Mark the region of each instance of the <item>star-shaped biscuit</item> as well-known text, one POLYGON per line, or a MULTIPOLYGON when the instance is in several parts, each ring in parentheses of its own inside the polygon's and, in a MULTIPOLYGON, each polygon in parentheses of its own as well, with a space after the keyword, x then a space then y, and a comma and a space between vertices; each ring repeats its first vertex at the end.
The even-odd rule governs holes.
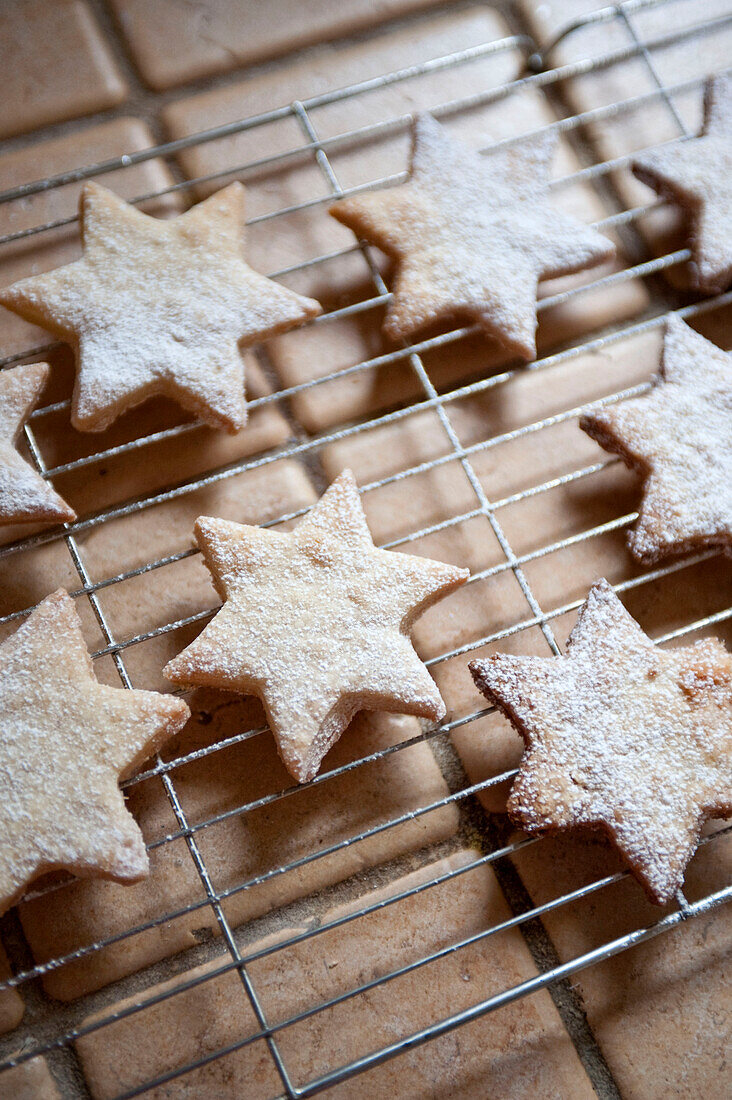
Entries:
POLYGON ((513 821, 531 833, 585 825, 602 827, 616 845, 653 901, 663 905, 683 882, 684 870, 697 845, 702 825, 707 818, 732 816, 732 656, 717 639, 708 638, 688 647, 658 650, 625 609, 605 580, 592 587, 562 658, 517 657, 499 654, 469 664, 477 686, 507 717, 522 736, 527 747, 507 805, 513 821))
POLYGON ((141 832, 126 807, 117 781, 128 776, 187 720, 189 711, 185 703, 170 696, 147 691, 116 689, 97 683, 72 600, 62 588, 44 600, 16 632, 0 645, 0 913, 14 903, 32 880, 49 871, 64 868, 81 876, 99 876, 129 883, 143 878, 148 873, 148 860, 141 832))
POLYGON ((561 212, 548 201, 549 169, 557 138, 552 133, 529 137, 483 156, 455 142, 429 114, 415 119, 410 180, 405 185, 343 199, 331 208, 331 214, 363 238, 375 244, 397 261, 397 273, 384 330, 393 339, 406 338, 427 324, 460 315, 477 320, 486 333, 526 359, 535 358, 536 300, 538 279, 569 274, 606 260, 615 253, 612 243, 590 227, 561 212))
POLYGON ((176 683, 211 686, 261 696, 284 765, 300 783, 314 777, 326 752, 336 742, 356 712, 363 709, 394 711, 440 720, 446 710, 436 686, 407 636, 412 623, 426 608, 465 582, 469 571, 419 557, 375 549, 351 472, 344 471, 292 533, 280 533, 213 518, 199 517, 194 532, 224 606, 196 640, 166 666, 163 674, 176 683))
POLYGON ((667 322, 660 378, 649 395, 597 410, 580 418, 580 426, 607 450, 620 456, 646 479, 639 521, 628 541, 633 554, 643 562, 653 563, 665 555, 681 553, 704 547, 732 547, 732 357, 691 329, 674 315, 667 322))
POLYGON ((52 487, 14 448, 18 438, 47 381, 50 368, 44 362, 17 367, 0 373, 0 524, 21 523, 37 521, 62 522, 73 521, 77 515, 52 487))
POLYGON ((732 219, 729 212, 732 207, 732 74, 711 78, 706 85, 704 127, 700 137, 671 144, 636 157, 632 164, 634 174, 661 195, 669 198, 687 210, 692 224, 691 244, 694 280, 699 289, 709 293, 724 290, 732 280, 732 219))
POLYGON ((84 254, 80 260, 50 272, 22 280, 0 292, 0 303, 29 320, 50 330, 74 345, 79 362, 72 404, 72 425, 82 431, 104 430, 121 412, 158 393, 169 396, 212 426, 236 432, 245 423, 244 366, 238 349, 282 332, 320 313, 320 306, 252 270, 241 257, 244 224, 244 188, 236 181, 176 218, 165 220, 150 217, 97 184, 86 183, 79 202, 84 254))

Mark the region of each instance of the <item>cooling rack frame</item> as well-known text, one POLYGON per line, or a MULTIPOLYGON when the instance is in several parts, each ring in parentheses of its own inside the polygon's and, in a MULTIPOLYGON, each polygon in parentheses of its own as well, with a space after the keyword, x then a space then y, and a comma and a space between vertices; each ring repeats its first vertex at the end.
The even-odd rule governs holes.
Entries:
MULTIPOLYGON (((443 798, 231 887, 217 892, 198 843, 199 833, 228 818, 270 805, 415 744, 433 741, 492 712, 487 708, 422 730, 419 735, 318 775, 311 783, 282 789, 191 825, 175 788, 175 772, 181 766, 266 732, 266 726, 246 730, 169 761, 159 758, 123 784, 127 789, 156 776, 162 782, 178 828, 149 844, 149 850, 184 839, 204 890, 204 898, 116 935, 15 974, 0 989, 18 987, 72 961, 199 908, 213 911, 223 942, 227 961, 170 989, 31 1045, 0 1061, 0 1070, 22 1063, 232 970, 239 974, 258 1028, 238 1041, 120 1094, 117 1100, 128 1100, 252 1043, 264 1039, 282 1084, 283 1097, 309 1097, 488 1013, 661 934, 732 899, 732 884, 691 903, 679 890, 673 909, 654 922, 538 972, 535 976, 298 1086, 293 1083, 277 1039, 283 1029, 460 949, 586 897, 627 876, 618 871, 521 913, 275 1024, 269 1023, 247 966, 256 960, 350 923, 536 843, 541 838, 519 838, 426 882, 250 953, 240 947, 223 907, 227 897, 444 806, 466 800, 515 776, 514 770, 462 787, 443 798)), ((122 639, 115 637, 97 595, 103 590, 199 553, 190 548, 106 578, 91 580, 77 538, 80 533, 254 468, 316 452, 328 444, 430 410, 437 416, 450 451, 360 486, 362 494, 451 462, 459 464, 475 495, 475 507, 380 545, 393 549, 482 515, 488 523, 505 559, 472 575, 470 584, 511 571, 524 595, 526 617, 428 660, 429 667, 532 627, 539 628, 551 653, 560 654, 551 622, 581 605, 576 599, 545 611, 536 599, 523 568, 528 562, 633 523, 638 513, 630 513, 520 555, 515 553, 500 523, 502 507, 592 475, 620 460, 611 457, 490 502, 472 464, 472 455, 578 416, 582 411, 646 392, 651 383, 643 383, 465 447, 448 416, 451 404, 499 385, 521 368, 512 367, 442 393, 436 389, 421 356, 476 333, 476 325, 465 325, 295 385, 284 386, 249 402, 252 408, 275 404, 323 384, 397 363, 408 363, 419 385, 419 399, 367 418, 294 440, 184 481, 0 546, 0 558, 63 539, 80 580, 72 596, 89 600, 105 643, 92 657, 111 656, 124 687, 133 686, 124 658, 125 650, 173 630, 208 620, 215 607, 122 639)), ((0 194, 0 204, 91 178, 287 118, 298 123, 303 144, 213 173, 179 181, 133 199, 137 203, 219 180, 224 182, 274 164, 316 163, 328 194, 251 218, 250 224, 326 204, 344 195, 404 181, 406 171, 344 189, 330 156, 356 139, 403 132, 412 120, 407 114, 325 138, 320 138, 312 115, 322 106, 508 50, 520 50, 526 59, 526 70, 509 83, 444 103, 432 111, 438 117, 510 96, 526 86, 556 90, 561 82, 635 57, 643 59, 656 88, 626 100, 560 117, 544 128, 565 134, 634 109, 646 102, 664 102, 679 128, 678 141, 692 137, 674 105, 673 94, 703 86, 699 78, 665 85, 653 61, 654 49, 709 33, 732 21, 732 13, 648 39, 638 34, 632 14, 669 0, 626 0, 574 20, 541 50, 529 35, 520 33, 465 49, 153 147, 10 188, 0 194), (632 43, 594 58, 552 65, 557 45, 589 24, 623 21, 632 43)), ((36 469, 46 479, 192 432, 199 425, 187 422, 49 468, 33 431, 38 420, 69 407, 66 400, 35 410, 23 433, 36 469)), ((275 279, 352 252, 362 252, 369 269, 374 293, 365 299, 330 311, 310 323, 324 324, 384 305, 391 296, 368 245, 362 242, 270 273, 275 279)), ((662 325, 670 311, 663 311, 602 331, 545 355, 530 366, 540 371, 662 325)), ((602 286, 652 276, 691 257, 688 248, 637 262, 593 281, 540 300, 539 312, 602 286)), ((714 556, 711 550, 659 566, 613 586, 620 594, 714 556)), ((627 155, 588 163, 553 183, 553 187, 606 177, 632 158, 627 155)), ((732 617, 732 607, 680 627, 654 640, 660 645, 732 617)), ((689 319, 732 303, 732 291, 700 300, 672 312, 689 319)), ((77 217, 65 217, 0 237, 0 247, 74 223, 77 217)), ((599 229, 627 226, 663 202, 619 211, 595 223, 599 229)), ((0 369, 47 354, 59 345, 54 341, 0 359, 0 369)), ((276 525, 303 514, 304 509, 273 518, 265 526, 276 525)), ((30 607, 0 617, 0 624, 24 618, 30 607)), ((708 845, 730 832, 731 826, 702 839, 708 845)), ((54 884, 36 886, 31 898, 60 887, 54 884)))

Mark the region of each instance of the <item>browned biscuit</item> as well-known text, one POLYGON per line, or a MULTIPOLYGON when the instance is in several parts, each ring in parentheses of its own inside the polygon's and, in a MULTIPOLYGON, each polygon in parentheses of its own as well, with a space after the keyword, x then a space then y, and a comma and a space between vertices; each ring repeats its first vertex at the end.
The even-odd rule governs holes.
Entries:
POLYGON ((79 204, 84 248, 82 259, 45 274, 28 277, 0 292, 0 302, 29 321, 42 325, 73 344, 78 356, 78 370, 72 405, 72 424, 81 431, 102 431, 124 411, 159 393, 170 396, 212 426, 236 432, 245 423, 244 368, 238 348, 282 332, 321 312, 318 302, 300 296, 252 270, 240 256, 244 222, 244 188, 236 181, 175 219, 154 219, 96 183, 85 184, 79 204))
POLYGON ((693 258, 692 271, 697 288, 710 293, 724 290, 732 280, 732 220, 729 213, 732 202, 732 74, 712 77, 706 84, 703 134, 696 138, 665 145, 634 158, 632 166, 635 176, 664 196, 673 200, 686 210, 691 222, 690 240, 693 258))
POLYGON ((97 875, 123 882, 136 882, 148 873, 148 859, 141 832, 126 808, 117 781, 133 773, 140 763, 183 726, 190 713, 185 702, 157 693, 113 689, 97 682, 72 601, 63 588, 46 598, 0 649, 0 913, 14 903, 34 879, 50 870, 67 869, 81 876, 97 875))
POLYGON ((561 212, 548 201, 549 166, 558 138, 554 132, 522 138, 484 157, 454 141, 428 113, 415 119, 410 180, 405 185, 347 198, 331 206, 330 214, 397 259, 398 268, 393 297, 383 330, 393 339, 406 338, 431 323, 460 315, 476 319, 485 332, 525 359, 535 359, 536 300, 538 279, 570 274, 608 259, 615 252, 612 243, 592 228, 561 212))
POLYGON ((18 367, 0 374, 0 525, 45 520, 51 522, 73 521, 77 515, 52 487, 15 449, 18 438, 48 379, 49 368, 47 363, 36 363, 18 367))
POLYGON ((261 696, 283 763, 300 783, 313 778, 326 754, 358 711, 366 709, 412 714, 438 720, 446 711, 437 687, 407 637, 413 620, 426 608, 467 581, 468 570, 414 556, 375 549, 351 472, 344 471, 293 532, 285 534, 201 516, 196 525, 196 537, 224 606, 197 639, 167 665, 163 673, 173 682, 223 688, 261 696))
POLYGON ((639 521, 627 540, 630 549, 639 560, 652 563, 665 556, 710 546, 732 547, 732 361, 731 356, 694 331, 675 315, 666 324, 660 379, 649 395, 600 409, 579 419, 580 427, 608 451, 618 454, 646 479, 639 521))
POLYGON ((612 840, 653 902, 665 904, 682 884, 686 865, 696 849, 703 823, 711 817, 732 816, 732 657, 716 638, 704 639, 693 646, 659 651, 623 607, 610 585, 602 579, 591 590, 568 641, 566 658, 513 657, 501 653, 469 664, 477 686, 509 719, 525 740, 526 750, 507 805, 512 819, 530 833, 585 825, 600 826, 612 840))

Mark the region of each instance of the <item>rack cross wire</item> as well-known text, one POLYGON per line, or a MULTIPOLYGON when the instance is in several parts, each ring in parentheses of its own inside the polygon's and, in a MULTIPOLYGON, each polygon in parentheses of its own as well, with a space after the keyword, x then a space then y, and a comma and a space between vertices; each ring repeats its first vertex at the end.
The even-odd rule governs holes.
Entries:
MULTIPOLYGON (((223 908, 227 898, 448 805, 468 802, 481 792, 508 781, 514 770, 463 786, 441 798, 223 890, 216 890, 199 843, 200 834, 221 822, 282 801, 414 745, 435 741, 493 711, 488 706, 318 775, 307 784, 273 792, 190 824, 176 788, 176 771, 189 763, 266 733, 266 727, 247 729, 168 761, 159 758, 124 784, 127 789, 159 776, 176 821, 175 830, 148 843, 149 851, 183 839, 204 890, 202 898, 112 936, 14 974, 0 988, 14 988, 198 909, 212 910, 226 949, 222 962, 163 991, 84 1022, 64 1023, 0 1061, 0 1071, 75 1042, 89 1034, 229 972, 237 972, 253 1011, 257 1030, 121 1094, 117 1100, 127 1100, 258 1041, 265 1040, 286 1097, 309 1097, 495 1010, 665 932, 732 899, 732 884, 691 903, 679 891, 674 908, 659 919, 561 963, 551 964, 532 977, 298 1086, 294 1083, 278 1039, 283 1030, 476 942, 484 943, 507 928, 521 928, 551 912, 586 898, 623 879, 628 872, 616 872, 536 906, 277 1022, 269 1022, 249 969, 252 963, 417 895, 426 895, 440 885, 543 841, 521 838, 419 884, 253 951, 241 947, 223 908)), ((249 402, 252 409, 277 404, 322 385, 400 363, 409 365, 418 386, 418 398, 405 405, 276 446, 171 486, 102 509, 61 527, 42 531, 1 546, 0 559, 64 539, 80 581, 72 596, 88 599, 105 642, 92 659, 111 656, 124 688, 133 686, 125 661, 126 651, 160 635, 209 619, 214 607, 124 638, 115 637, 98 594, 133 578, 169 567, 199 552, 190 548, 98 580, 89 576, 77 535, 248 471, 287 459, 315 455, 325 446, 433 410, 449 450, 360 486, 363 495, 454 462, 461 467, 475 496, 473 507, 380 545, 393 549, 482 517, 494 534, 504 559, 472 575, 470 584, 512 572, 525 601, 525 617, 430 658, 430 667, 536 626, 552 654, 560 654, 552 623, 581 604, 577 599, 543 610, 523 569, 531 561, 633 524, 638 513, 628 513, 520 555, 515 553, 499 519, 502 508, 593 476, 620 460, 609 458, 541 482, 500 499, 490 501, 472 463, 477 454, 576 417, 584 409, 647 392, 648 382, 623 389, 582 408, 572 408, 464 446, 449 415, 453 404, 504 384, 519 368, 510 368, 440 393, 423 362, 425 353, 455 344, 478 331, 476 325, 465 325, 294 385, 281 387, 249 402)), ((389 118, 322 139, 313 120, 319 108, 506 51, 522 51, 527 70, 505 84, 443 103, 432 111, 440 119, 471 107, 507 99, 528 86, 555 91, 566 80, 608 69, 632 58, 642 59, 655 86, 650 92, 562 117, 544 127, 566 135, 626 115, 654 102, 665 105, 681 140, 692 137, 676 107, 676 94, 703 88, 701 79, 664 83, 654 60, 655 51, 680 42, 689 48, 732 21, 732 12, 650 38, 640 35, 632 16, 668 0, 627 0, 586 15, 565 28, 541 53, 530 36, 519 34, 484 43, 140 151, 12 187, 0 194, 1 204, 180 152, 283 119, 295 120, 304 140, 288 149, 139 195, 136 203, 217 181, 243 177, 271 165, 316 163, 328 193, 251 218, 249 225, 324 205, 344 195, 405 181, 406 171, 344 188, 334 168, 332 155, 357 140, 403 133, 411 123, 411 115, 389 118), (632 42, 593 58, 552 65, 559 44, 591 24, 623 23, 632 42)), ((40 421, 69 407, 67 400, 36 409, 24 431, 35 468, 47 479, 193 432, 198 424, 184 423, 53 466, 46 465, 34 428, 40 421)), ((304 260, 271 273, 274 279, 359 251, 366 259, 374 293, 366 299, 325 313, 310 324, 323 325, 383 306, 391 296, 368 246, 361 243, 304 260)), ((538 359, 530 368, 539 372, 663 325, 669 311, 658 307, 651 315, 598 333, 538 359)), ((687 248, 638 262, 539 301, 539 312, 601 287, 655 275, 690 258, 687 248)), ((614 586, 622 594, 715 556, 711 550, 659 566, 614 586)), ((632 158, 625 155, 590 163, 553 182, 556 189, 581 180, 605 180, 632 158)), ((661 645, 732 617, 731 607, 687 623, 655 639, 661 645)), ((732 291, 685 305, 674 312, 689 320, 732 303, 732 291)), ((75 223, 76 217, 65 217, 3 235, 0 247, 75 223)), ((632 225, 661 201, 612 214, 595 223, 601 229, 632 225)), ((58 346, 54 341, 0 359, 1 369, 47 354, 58 346)), ((22 619, 31 607, 0 616, 0 624, 22 619)), ((304 514, 304 508, 267 521, 269 527, 304 514)), ((37 886, 30 898, 64 887, 55 883, 37 886)), ((701 841, 711 845, 730 830, 724 828, 701 841)))

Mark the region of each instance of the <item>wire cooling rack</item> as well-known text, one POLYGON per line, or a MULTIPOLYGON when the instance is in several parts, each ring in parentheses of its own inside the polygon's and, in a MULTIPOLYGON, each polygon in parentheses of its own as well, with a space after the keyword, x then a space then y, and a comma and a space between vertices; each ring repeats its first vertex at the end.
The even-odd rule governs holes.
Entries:
MULTIPOLYGON (((614 873, 543 903, 275 1024, 269 1024, 248 964, 420 893, 429 898, 429 891, 482 865, 492 864, 542 840, 523 838, 487 853, 428 881, 251 953, 240 948, 223 907, 226 898, 447 805, 464 801, 513 777, 514 770, 462 787, 440 799, 222 891, 215 890, 199 844, 199 834, 219 821, 297 796, 298 786, 274 792, 191 825, 176 791, 176 771, 185 764, 263 733, 266 728, 248 729, 170 761, 157 760, 124 785, 129 788, 156 775, 162 780, 178 828, 148 845, 151 849, 184 839, 206 895, 201 900, 17 974, 0 987, 22 986, 43 974, 198 909, 211 908, 226 948, 226 961, 173 987, 82 1023, 82 1010, 70 1027, 68 1010, 60 1024, 0 1063, 0 1071, 56 1049, 231 970, 239 974, 256 1019, 256 1030, 235 1042, 120 1094, 120 1099, 139 1095, 256 1041, 265 1039, 281 1082, 282 1096, 311 1096, 481 1016, 665 932, 732 899, 732 885, 691 903, 679 891, 674 908, 659 919, 560 964, 551 963, 534 976, 412 1034, 295 1087, 277 1039, 282 1029, 419 968, 459 948, 529 922, 593 894, 628 874, 614 873)), ((316 452, 328 444, 433 409, 450 445, 450 452, 360 486, 363 494, 448 463, 459 463, 475 495, 475 507, 381 545, 392 548, 484 516, 498 540, 505 560, 472 576, 471 582, 512 571, 524 595, 525 617, 499 630, 430 658, 430 666, 537 626, 554 654, 560 654, 551 622, 580 605, 577 599, 544 611, 534 594, 522 567, 529 561, 634 523, 633 512, 524 554, 516 555, 501 525, 500 510, 520 500, 593 475, 618 460, 610 458, 543 482, 500 500, 489 501, 471 462, 475 454, 579 415, 576 407, 464 447, 450 419, 450 404, 501 384, 514 373, 510 369, 439 394, 423 364, 423 353, 453 344, 478 330, 471 324, 251 400, 250 408, 275 404, 323 384, 398 363, 410 364, 422 396, 409 405, 267 450, 178 484, 96 512, 58 529, 45 530, 0 547, 0 558, 64 539, 80 580, 72 595, 89 598, 105 642, 92 657, 111 656, 124 686, 131 686, 124 653, 151 638, 208 619, 213 608, 122 639, 115 637, 97 596, 102 590, 197 554, 193 549, 162 557, 111 577, 91 580, 76 539, 83 532, 249 470, 316 452)), ((566 133, 635 111, 647 103, 663 103, 678 127, 678 141, 691 136, 674 106, 674 94, 703 87, 701 79, 665 84, 654 62, 655 51, 678 42, 693 48, 707 35, 732 22, 732 13, 648 39, 639 36, 632 15, 666 0, 632 0, 595 11, 571 24, 541 53, 530 35, 518 34, 485 43, 140 151, 13 187, 0 194, 0 203, 106 174, 154 158, 169 157, 199 145, 287 118, 299 124, 303 142, 295 147, 138 196, 138 202, 220 179, 224 181, 273 164, 316 162, 329 194, 252 218, 253 223, 329 203, 334 197, 404 181, 406 171, 344 189, 329 156, 355 139, 403 132, 412 121, 406 114, 320 140, 313 118, 318 108, 356 97, 370 90, 462 65, 490 54, 520 50, 526 59, 526 73, 508 83, 434 108, 437 117, 511 96, 524 87, 557 89, 561 81, 614 67, 631 58, 642 59, 656 87, 647 93, 558 119, 546 128, 566 133), (553 65, 558 44, 591 23, 621 23, 631 32, 631 43, 597 57, 553 65)), ((34 432, 37 421, 69 406, 64 400, 36 410, 24 432, 37 470, 47 479, 193 431, 196 424, 182 424, 54 466, 46 466, 34 432)), ((368 262, 374 291, 367 299, 329 312, 311 323, 322 324, 385 304, 391 296, 367 247, 358 244, 269 273, 274 279, 361 249, 368 262)), ((540 311, 596 288, 650 276, 690 259, 686 248, 635 264, 540 301, 540 311)), ((668 312, 661 311, 550 353, 532 366, 542 370, 662 325, 668 312)), ((322 774, 304 786, 313 787, 419 742, 434 741, 492 711, 485 708, 322 774)), ((713 556, 711 551, 658 567, 614 586, 621 594, 713 556)), ((627 155, 588 164, 555 183, 606 177, 632 159, 627 155)), ((661 644, 732 617, 732 607, 684 625, 656 639, 661 644)), ((614 213, 595 224, 601 229, 630 225, 661 202, 614 213)), ((688 304, 675 312, 689 319, 732 302, 732 292, 688 304)), ((69 216, 0 237, 0 247, 75 222, 69 216)), ((48 343, 0 360, 0 367, 47 355, 58 344, 48 343)), ((602 399, 597 405, 644 393, 649 384, 639 384, 602 399)), ((24 617, 30 607, 1 617, 0 624, 24 617)), ((302 515, 302 509, 270 520, 268 526, 302 515)), ((726 829, 701 842, 714 844, 726 829)), ((57 886, 39 886, 37 894, 57 886)))

